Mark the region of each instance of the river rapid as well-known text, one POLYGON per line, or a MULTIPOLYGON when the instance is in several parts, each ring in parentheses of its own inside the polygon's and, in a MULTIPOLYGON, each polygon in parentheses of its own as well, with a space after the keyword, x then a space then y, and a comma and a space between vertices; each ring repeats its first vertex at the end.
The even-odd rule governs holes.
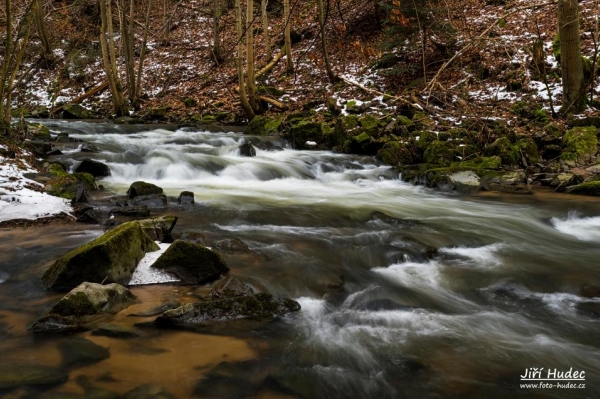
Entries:
POLYGON ((209 287, 182 287, 166 284, 131 287, 141 301, 107 321, 139 329, 140 337, 129 339, 102 337, 86 332, 64 336, 36 336, 26 329, 61 296, 44 290, 40 278, 46 268, 60 255, 102 234, 103 226, 76 224, 0 230, 0 365, 41 364, 62 370, 69 375, 66 384, 45 388, 21 387, 4 394, 8 397, 94 397, 99 392, 124 393, 143 384, 154 384, 178 397, 248 398, 600 398, 600 297, 585 298, 584 285, 600 286, 600 202, 592 198, 544 195, 541 191, 532 196, 455 196, 403 183, 396 172, 370 158, 319 151, 295 151, 274 138, 258 138, 276 150, 256 150, 256 157, 240 157, 239 145, 249 138, 238 133, 146 126, 121 126, 75 122, 51 122, 51 131, 93 143, 101 152, 83 155, 74 146, 57 159, 71 166, 86 156, 108 164, 113 175, 98 182, 105 187, 96 197, 124 194, 131 183, 140 180, 160 185, 171 198, 166 209, 153 210, 153 214, 174 214, 180 217, 174 232, 203 232, 208 241, 235 236, 249 245, 252 254, 226 257, 231 271, 255 289, 298 300, 303 310, 268 322, 234 322, 193 332, 136 327, 136 323, 153 320, 127 316, 170 302, 190 302, 209 292, 209 287), (585 372, 585 388, 524 388, 519 381, 527 368, 543 368, 543 379, 549 370, 585 372), (65 344, 85 338, 110 350, 110 357, 92 364, 74 366, 65 364, 65 344), (195 192, 195 206, 178 206, 174 199, 183 190, 195 192))

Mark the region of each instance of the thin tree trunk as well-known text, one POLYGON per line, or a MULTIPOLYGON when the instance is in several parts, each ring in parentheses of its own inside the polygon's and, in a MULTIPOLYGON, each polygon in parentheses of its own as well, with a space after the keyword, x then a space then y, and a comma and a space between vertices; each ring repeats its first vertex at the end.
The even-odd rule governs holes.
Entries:
POLYGON ((246 81, 246 85, 248 100, 250 105, 255 112, 258 108, 258 101, 256 95, 256 86, 254 78, 255 74, 254 40, 254 36, 252 23, 254 18, 254 7, 253 9, 254 0, 247 0, 246 15, 246 54, 247 60, 246 81))
POLYGON ((139 100, 141 95, 141 82, 143 70, 143 64, 145 59, 146 53, 146 48, 149 30, 150 18, 152 7, 152 0, 149 0, 148 3, 142 43, 138 65, 135 92, 136 103, 132 104, 136 110, 140 108, 139 100))
POLYGON ((339 81, 339 79, 332 70, 329 57, 327 46, 327 42, 325 26, 326 16, 329 10, 329 0, 327 0, 327 13, 324 8, 323 0, 317 0, 318 15, 321 34, 322 51, 327 74, 329 79, 331 83, 335 83, 339 81))
POLYGON ((261 0, 261 15, 262 21, 263 35, 265 43, 265 51, 268 59, 272 59, 272 51, 270 39, 269 27, 268 16, 267 12, 268 0, 261 0))
POLYGON ((558 14, 559 32, 561 52, 561 70, 563 90, 563 104, 561 111, 566 114, 580 111, 584 108, 585 102, 585 97, 582 60, 580 41, 580 32, 579 25, 578 4, 578 0, 558 0, 558 14))
POLYGON ((294 68, 292 56, 291 45, 291 25, 290 4, 289 0, 283 0, 284 10, 284 21, 285 25, 284 34, 284 44, 286 51, 286 68, 288 72, 293 72, 294 68))
POLYGON ((42 58, 50 62, 54 59, 51 45, 48 33, 46 27, 44 16, 43 5, 43 0, 36 0, 35 7, 35 16, 38 33, 42 46, 42 58))
POLYGON ((237 68, 238 74, 239 92, 241 105, 250 121, 255 117, 253 109, 249 103, 246 92, 244 74, 243 66, 244 50, 242 20, 241 0, 235 0, 235 4, 236 26, 238 41, 237 68))
POLYGON ((134 38, 133 26, 134 8, 134 0, 129 0, 129 18, 127 15, 126 0, 121 0, 121 11, 120 9, 121 17, 121 29, 123 53, 125 60, 125 64, 126 78, 128 90, 128 97, 131 104, 135 106, 137 102, 136 95, 135 96, 136 81, 133 46, 134 38))
POLYGON ((127 114, 127 106, 124 98, 116 64, 116 58, 114 40, 114 33, 112 25, 112 16, 110 0, 100 0, 101 28, 100 40, 101 44, 104 65, 110 90, 113 98, 113 106, 114 112, 117 116, 121 116, 127 114))
POLYGON ((220 0, 212 0, 213 24, 213 57, 217 64, 221 63, 223 59, 222 58, 221 49, 220 30, 219 23, 221 15, 221 7, 220 0))

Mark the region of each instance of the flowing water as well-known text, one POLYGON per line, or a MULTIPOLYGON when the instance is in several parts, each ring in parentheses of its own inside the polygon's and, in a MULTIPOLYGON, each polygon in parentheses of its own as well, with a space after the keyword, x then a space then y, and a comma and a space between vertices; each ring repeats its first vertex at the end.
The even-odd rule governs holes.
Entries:
MULTIPOLYGON (((103 389, 121 394, 143 384, 158 385, 178 397, 257 398, 498 398, 511 397, 600 398, 600 299, 580 296, 585 284, 600 286, 600 203, 591 198, 537 195, 524 197, 456 197, 403 183, 396 172, 370 158, 315 151, 294 151, 283 142, 262 138, 271 147, 285 147, 270 151, 256 149, 256 157, 240 157, 239 145, 248 138, 238 133, 61 122, 51 127, 54 132, 69 131, 71 136, 95 144, 102 151, 92 157, 109 165, 113 175, 100 181, 106 190, 98 195, 123 194, 133 181, 141 180, 159 185, 172 198, 167 208, 154 213, 180 216, 175 232, 194 231, 203 233, 209 242, 235 236, 248 244, 253 254, 228 256, 231 273, 244 279, 255 289, 298 300, 303 310, 268 322, 236 322, 196 331, 168 331, 133 326, 152 319, 127 316, 169 302, 190 302, 211 288, 152 285, 131 288, 141 301, 108 321, 137 328, 142 336, 128 340, 94 336, 88 332, 66 336, 35 337, 25 329, 61 296, 44 291, 39 276, 58 255, 100 235, 103 228, 91 225, 57 226, 0 230, 0 365, 40 363, 65 370, 70 377, 65 384, 43 390, 23 387, 9 393, 7 397, 66 397, 103 389), (585 388, 522 389, 520 376, 529 368, 585 371, 585 388), (109 349, 111 357, 83 367, 66 367, 60 345, 83 337, 109 349), (183 190, 195 193, 195 206, 178 206, 173 199, 183 190)), ((69 165, 83 156, 74 149, 60 158, 69 165)))

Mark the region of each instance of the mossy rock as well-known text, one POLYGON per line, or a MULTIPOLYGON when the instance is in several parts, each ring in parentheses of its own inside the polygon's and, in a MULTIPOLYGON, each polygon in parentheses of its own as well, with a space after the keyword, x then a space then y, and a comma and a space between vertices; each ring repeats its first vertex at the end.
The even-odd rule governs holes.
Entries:
POLYGON ((203 115, 201 118, 200 123, 203 124, 209 125, 214 123, 218 120, 217 119, 215 115, 203 115))
POLYGON ((192 98, 187 97, 182 100, 183 104, 188 108, 194 107, 197 106, 197 100, 192 98))
POLYGON ((593 156, 595 156, 598 151, 598 141, 596 128, 592 126, 586 127, 576 127, 567 131, 563 137, 563 143, 564 149, 561 155, 561 160, 566 161, 574 161, 577 163, 582 163, 589 162, 593 156))
POLYGON ((44 273, 42 280, 48 289, 63 291, 70 290, 84 282, 128 284, 137 265, 147 252, 158 250, 159 248, 144 232, 139 223, 134 221, 123 224, 92 241, 77 248, 62 256, 44 273))
POLYGON ((279 131, 281 127, 282 122, 281 118, 271 118, 267 116, 256 116, 250 121, 247 133, 253 135, 263 136, 270 135, 276 135, 279 131))
POLYGON ((433 142, 439 140, 438 135, 434 132, 422 130, 423 131, 416 131, 409 134, 409 138, 413 141, 415 146, 419 151, 424 152, 429 145, 433 142))
POLYGON ((385 144, 381 141, 376 140, 370 137, 367 133, 364 132, 352 137, 350 141, 348 150, 352 153, 366 155, 376 155, 383 146, 385 144))
POLYGON ((424 153, 424 158, 425 162, 431 164, 435 164, 443 166, 447 166, 454 162, 456 158, 459 153, 456 147, 453 143, 443 141, 435 140, 428 145, 424 153))
POLYGON ((321 122, 316 122, 309 120, 303 120, 296 124, 291 127, 288 134, 288 138, 292 144, 293 148, 298 149, 306 149, 306 141, 313 141, 318 143, 323 137, 323 130, 321 122))
POLYGON ((416 112, 413 116, 412 121, 417 129, 427 129, 434 128, 436 124, 434 120, 428 115, 426 113, 420 112, 416 112))
POLYGON ((415 163, 415 158, 413 154, 414 150, 411 149, 408 144, 397 142, 387 142, 384 146, 377 154, 377 158, 387 165, 397 166, 398 165, 409 165, 415 163))
POLYGON ((600 181, 589 181, 567 188, 566 192, 568 193, 584 195, 596 196, 600 196, 600 181))
POLYGON ((600 129, 600 116, 593 116, 577 117, 570 115, 567 122, 570 127, 588 127, 593 126, 600 129))
POLYGON ((134 198, 140 196, 154 195, 158 195, 163 194, 163 189, 151 183, 141 181, 133 182, 127 191, 128 198, 134 198))
POLYGON ((527 166, 532 165, 538 162, 539 158, 539 154, 538 149, 536 144, 532 138, 527 137, 518 140, 513 146, 518 149, 521 155, 521 159, 523 163, 527 166))
POLYGON ((217 252, 205 247, 205 246, 182 240, 176 240, 157 260, 151 267, 165 272, 178 278, 181 284, 205 284, 216 280, 223 274, 230 271, 223 257, 217 252))
POLYGON ((63 106, 63 119, 92 119, 96 116, 93 113, 82 106, 77 104, 68 104, 63 106))
POLYGON ((34 332, 67 332, 75 330, 79 328, 89 320, 88 316, 92 316, 105 313, 115 313, 127 307, 131 304, 135 302, 135 297, 128 289, 121 285, 117 284, 101 284, 84 282, 76 287, 61 299, 42 317, 30 328, 34 332))
POLYGON ((559 138, 562 134, 562 130, 560 126, 560 125, 555 122, 548 122, 543 128, 544 133, 545 133, 552 136, 556 138, 559 138))
POLYGON ((498 156, 494 156, 490 157, 483 157, 465 161, 463 162, 455 162, 451 163, 450 167, 455 170, 462 169, 467 169, 476 171, 480 174, 483 174, 478 171, 484 169, 491 170, 496 170, 500 168, 502 164, 502 159, 498 156))
POLYGON ((341 114, 341 108, 338 106, 337 101, 335 98, 329 97, 326 101, 326 106, 328 110, 331 114, 336 116, 341 114))
POLYGON ((376 118, 371 115, 364 115, 359 118, 359 125, 368 136, 372 137, 377 135, 379 131, 379 123, 376 118))
MULTIPOLYGON (((171 242, 172 238, 171 233, 179 217, 172 215, 164 215, 162 216, 150 219, 139 220, 138 222, 141 226, 144 231, 148 236, 151 240, 155 241, 166 242, 171 242)), ((193 192, 192 194, 192 204, 193 202, 193 192)))
POLYGON ((90 191, 96 189, 95 177, 88 173, 78 173, 68 174, 60 164, 55 163, 50 165, 49 172, 51 176, 43 190, 49 194, 73 201, 78 200, 78 194, 82 195, 83 191, 81 190, 90 191))
POLYGON ((402 126, 413 126, 414 124, 414 123, 411 119, 404 115, 399 115, 397 119, 397 122, 402 126))
POLYGON ((145 116, 148 118, 155 119, 161 119, 165 117, 167 113, 168 109, 165 107, 162 107, 158 108, 154 108, 150 109, 147 111, 145 116))
POLYGON ((514 146, 507 137, 501 137, 491 144, 486 147, 485 151, 486 155, 491 156, 498 156, 502 159, 502 163, 513 166, 518 165, 521 158, 521 154, 518 147, 514 146))
POLYGON ((345 115, 342 120, 344 129, 347 132, 358 127, 359 125, 359 120, 357 116, 355 115, 345 115))
POLYGON ((267 136, 277 135, 281 129, 282 122, 282 118, 274 118, 270 120, 264 125, 264 131, 263 135, 269 135, 267 136))
POLYGON ((35 140, 44 141, 49 141, 52 139, 49 128, 42 124, 34 124, 32 123, 27 125, 28 134, 35 140))
POLYGON ((156 319, 155 323, 161 326, 185 326, 204 325, 216 322, 220 322, 251 317, 273 317, 300 310, 300 305, 295 301, 291 299, 276 299, 271 294, 263 293, 248 296, 222 299, 222 300, 185 304, 177 309, 170 310, 164 313, 156 319))

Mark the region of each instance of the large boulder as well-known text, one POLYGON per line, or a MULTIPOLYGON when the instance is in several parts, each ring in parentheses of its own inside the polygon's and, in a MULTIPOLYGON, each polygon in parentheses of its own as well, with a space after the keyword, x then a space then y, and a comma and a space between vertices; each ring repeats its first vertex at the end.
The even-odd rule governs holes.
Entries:
POLYGON ((68 104, 63 106, 63 119, 94 119, 94 114, 82 106, 77 104, 68 104))
POLYGON ((75 173, 88 173, 95 177, 99 177, 110 176, 111 172, 109 167, 104 163, 93 160, 86 158, 75 168, 75 173))
POLYGON ((71 290, 83 282, 113 283, 127 284, 139 262, 147 252, 158 250, 159 248, 144 232, 140 224, 134 221, 123 224, 108 232, 94 240, 75 249, 58 259, 44 274, 42 278, 45 286, 49 289, 63 291, 71 290))
POLYGON ((155 324, 166 326, 189 326, 209 324, 215 322, 219 322, 251 317, 272 317, 300 310, 300 305, 295 301, 291 299, 276 299, 270 294, 265 293, 255 294, 256 295, 229 298, 213 301, 194 303, 190 303, 164 313, 155 320, 155 324))
POLYGON ((72 331, 79 328, 89 320, 86 316, 91 316, 104 313, 113 313, 121 310, 128 306, 135 301, 135 297, 128 289, 121 285, 117 284, 112 284, 104 285, 93 283, 84 282, 72 290, 55 304, 52 308, 31 327, 31 330, 35 332, 59 332, 72 331))
POLYGON ((138 196, 142 196, 155 194, 158 195, 163 194, 163 189, 153 184, 140 181, 132 183, 127 192, 128 198, 134 198, 138 196))
POLYGON ((584 163, 589 162, 598 150, 598 139, 596 135, 596 128, 592 126, 587 127, 577 127, 569 130, 564 134, 563 139, 564 150, 561 155, 561 160, 566 161, 574 161, 577 163, 584 163))
POLYGON ((218 253, 204 246, 190 242, 181 240, 176 240, 157 260, 151 267, 165 272, 178 278, 181 284, 205 284, 217 280, 224 273, 230 271, 223 257, 218 253))

